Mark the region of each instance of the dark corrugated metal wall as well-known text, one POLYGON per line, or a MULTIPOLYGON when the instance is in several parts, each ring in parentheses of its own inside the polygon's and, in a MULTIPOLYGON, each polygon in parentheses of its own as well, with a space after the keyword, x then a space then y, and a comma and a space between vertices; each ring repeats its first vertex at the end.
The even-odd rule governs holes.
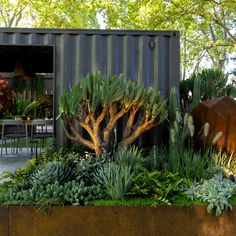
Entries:
MULTIPOLYGON (((179 47, 179 33, 175 31, 125 31, 85 30, 44 29, 29 29, 7 28, 0 28, 0 45, 26 45, 55 46, 54 59, 54 76, 55 112, 57 115, 58 107, 58 98, 70 85, 89 72, 101 71, 104 75, 118 74, 122 73, 125 78, 137 81, 146 86, 152 86, 161 91, 162 96, 167 97, 172 85, 179 86, 180 71, 179 66, 180 62, 179 47)), ((56 137, 59 143, 65 142, 65 136, 63 132, 61 121, 56 121, 56 137)), ((154 134, 153 141, 156 138, 154 134)))

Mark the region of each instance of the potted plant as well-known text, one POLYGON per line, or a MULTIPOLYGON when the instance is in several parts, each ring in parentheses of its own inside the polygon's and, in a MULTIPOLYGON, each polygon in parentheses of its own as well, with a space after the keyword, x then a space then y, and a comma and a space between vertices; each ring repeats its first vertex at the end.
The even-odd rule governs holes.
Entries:
POLYGON ((21 118, 19 119, 26 119, 27 117, 33 109, 37 108, 40 104, 40 102, 35 100, 31 101, 30 99, 23 99, 19 98, 17 99, 16 100, 16 113, 15 118, 17 119, 21 118))

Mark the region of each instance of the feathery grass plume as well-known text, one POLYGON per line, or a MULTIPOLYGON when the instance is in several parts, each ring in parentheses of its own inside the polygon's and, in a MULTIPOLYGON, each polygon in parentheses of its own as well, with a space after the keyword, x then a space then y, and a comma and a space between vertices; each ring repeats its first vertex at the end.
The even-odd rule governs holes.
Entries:
POLYGON ((190 136, 193 137, 194 136, 194 132, 195 128, 194 125, 189 125, 190 136))
POLYGON ((170 93, 168 101, 168 114, 170 125, 174 124, 173 123, 177 118, 177 114, 179 110, 180 105, 179 102, 179 95, 178 90, 174 87, 172 87, 170 91, 170 93))
POLYGON ((193 137, 194 133, 195 126, 194 128, 192 116, 189 116, 187 120, 187 122, 188 128, 190 132, 190 136, 193 137))
POLYGON ((179 131, 179 126, 177 122, 175 120, 174 125, 174 129, 176 132, 177 134, 179 131))
POLYGON ((187 113, 185 113, 184 118, 184 125, 186 125, 188 121, 189 114, 187 113))
POLYGON ((212 144, 215 144, 219 139, 222 135, 224 133, 221 131, 217 133, 213 139, 212 144))
POLYGON ((209 132, 209 128, 210 126, 208 122, 207 121, 204 125, 203 131, 204 137, 207 137, 209 132))
POLYGON ((171 140, 173 144, 175 141, 175 139, 176 133, 174 129, 171 129, 170 133, 171 135, 171 140))
POLYGON ((182 118, 180 112, 178 111, 176 111, 176 120, 177 122, 181 122, 182 118))

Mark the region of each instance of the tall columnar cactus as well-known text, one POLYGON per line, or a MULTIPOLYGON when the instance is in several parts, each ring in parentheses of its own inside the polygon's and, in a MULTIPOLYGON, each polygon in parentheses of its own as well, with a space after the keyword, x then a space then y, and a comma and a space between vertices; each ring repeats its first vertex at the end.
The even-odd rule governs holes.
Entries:
POLYGON ((158 92, 152 88, 146 89, 134 82, 124 80, 121 76, 114 76, 104 77, 99 73, 89 74, 78 83, 73 85, 70 91, 66 92, 59 100, 59 112, 64 124, 64 129, 68 138, 79 142, 94 150, 98 156, 104 151, 109 151, 110 140, 116 126, 118 120, 122 117, 126 118, 126 124, 123 131, 123 137, 119 144, 122 146, 127 146, 134 142, 137 137, 146 131, 159 124, 166 119, 167 115, 166 103, 158 92), (91 138, 87 139, 81 135, 80 131, 74 123, 74 119, 78 122, 80 126, 86 130, 90 137, 91 138))

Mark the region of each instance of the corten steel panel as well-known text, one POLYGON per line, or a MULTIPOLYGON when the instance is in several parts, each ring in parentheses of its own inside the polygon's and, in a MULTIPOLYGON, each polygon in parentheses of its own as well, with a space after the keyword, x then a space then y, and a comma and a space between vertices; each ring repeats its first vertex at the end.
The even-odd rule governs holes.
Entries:
POLYGON ((198 134, 198 140, 200 145, 203 147, 206 141, 211 144, 213 139, 218 132, 222 132, 221 136, 214 144, 219 150, 224 151, 228 153, 232 153, 236 151, 236 101, 232 98, 225 96, 213 99, 200 103, 193 111, 192 115, 196 134, 198 134), (210 126, 208 136, 204 138, 200 134, 206 122, 208 122, 210 126))
MULTIPOLYGON (((0 28, 0 45, 26 45, 55 46, 54 63, 54 70, 55 86, 54 90, 55 100, 55 117, 57 116, 58 110, 58 97, 74 83, 89 72, 101 71, 105 75, 119 74, 122 73, 128 79, 139 82, 147 87, 152 86, 161 91, 161 94, 167 99, 171 86, 179 87, 180 71, 179 36, 179 32, 175 31, 130 31, 108 30, 86 30, 64 29, 40 29, 0 28)), ((61 121, 56 121, 56 137, 59 143, 65 143, 66 138, 63 132, 61 121)), ((152 132, 152 140, 158 139, 154 132, 152 132)))
POLYGON ((9 217, 8 212, 9 214, 8 207, 2 206, 0 206, 0 235, 3 236, 8 236, 8 223, 9 217))
POLYGON ((236 236, 236 210, 225 213, 221 216, 209 215, 206 210, 206 206, 196 206, 192 208, 177 207, 171 206, 143 207, 75 207, 51 207, 48 212, 42 212, 36 207, 15 207, 9 207, 9 236, 63 236, 67 235, 74 236, 147 236, 172 236, 176 235, 185 236, 218 236, 223 235, 232 236, 236 236))

